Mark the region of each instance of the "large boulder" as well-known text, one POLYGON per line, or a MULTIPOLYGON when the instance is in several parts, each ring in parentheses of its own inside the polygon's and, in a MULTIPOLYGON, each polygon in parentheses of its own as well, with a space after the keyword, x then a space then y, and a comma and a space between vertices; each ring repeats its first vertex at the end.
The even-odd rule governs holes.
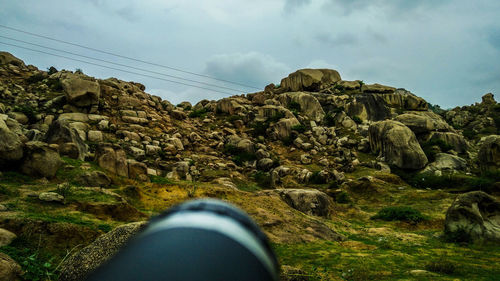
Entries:
POLYGON ((282 119, 275 124, 274 123, 273 130, 272 128, 273 133, 277 139, 282 139, 282 140, 286 139, 290 137, 292 132, 292 128, 295 126, 300 125, 300 122, 294 117, 290 118, 282 119))
POLYGON ((326 217, 330 216, 332 202, 331 198, 326 194, 318 190, 312 189, 276 189, 275 192, 279 194, 283 201, 285 201, 289 206, 302 212, 311 215, 326 217))
POLYGON ((136 222, 120 226, 109 232, 101 236, 89 245, 71 256, 61 264, 61 271, 59 279, 61 281, 71 281, 84 280, 86 276, 112 257, 125 245, 128 240, 139 232, 146 224, 146 222, 136 222))
POLYGON ((40 177, 53 178, 61 165, 62 161, 57 151, 46 143, 38 141, 30 141, 25 144, 25 156, 21 168, 22 172, 28 175, 36 177, 40 177))
POLYGON ((500 202, 493 197, 481 191, 475 191, 459 195, 447 211, 445 222, 445 234, 450 237, 455 237, 468 240, 482 240, 500 243, 500 202))
POLYGON ((297 103, 300 107, 300 112, 304 115, 317 122, 322 121, 325 113, 322 107, 317 98, 310 94, 305 92, 289 92, 278 96, 278 99, 284 106, 289 107, 293 103, 297 103))
POLYGON ((336 70, 326 69, 302 69, 288 75, 288 77, 282 79, 281 82, 280 87, 287 91, 319 91, 322 85, 330 85, 341 80, 340 74, 336 70))
POLYGON ((11 65, 22 66, 26 65, 24 63, 24 62, 11 54, 7 52, 0 52, 0 65, 13 64, 11 65))
POLYGON ((372 151, 381 155, 387 163, 403 169, 421 169, 427 164, 428 160, 425 154, 419 144, 414 133, 410 129, 400 122, 389 120, 372 123, 369 128, 369 136, 370 146, 372 151))
POLYGON ((71 128, 69 121, 65 120, 55 120, 51 125, 45 136, 45 142, 52 144, 58 144, 59 148, 60 154, 65 155, 69 157, 77 159, 84 160, 86 153, 87 155, 88 148, 80 136, 78 132, 75 128, 71 128))
POLYGON ((500 169, 500 135, 491 135, 486 137, 482 143, 479 150, 478 156, 478 160, 482 170, 489 170, 494 171, 500 169))
POLYGON ((80 107, 85 107, 95 105, 97 105, 99 100, 100 94, 100 87, 98 82, 89 77, 79 74, 66 73, 61 79, 61 83, 68 102, 73 105, 80 107))
POLYGON ((442 174, 443 172, 448 173, 455 173, 459 171, 466 171, 468 167, 466 160, 460 157, 451 154, 443 153, 437 153, 435 156, 435 161, 426 166, 422 173, 426 173, 430 172, 435 173, 438 171, 442 174))
POLYGON ((128 177, 129 173, 128 170, 128 165, 125 151, 121 147, 109 144, 103 144, 98 147, 95 154, 95 158, 99 166, 108 172, 124 177, 128 177))
POLYGON ((430 136, 430 141, 437 140, 443 141, 445 143, 452 146, 452 149, 459 153, 465 153, 467 150, 469 146, 464 136, 453 132, 432 132, 430 136))
POLYGON ((218 101, 216 105, 216 110, 219 112, 231 115, 235 115, 239 113, 245 113, 246 111, 244 104, 248 104, 251 102, 241 97, 231 97, 229 98, 224 98, 218 101))
POLYGON ((413 111, 396 116, 395 120, 400 122, 404 124, 412 130, 416 134, 428 133, 432 131, 451 131, 453 130, 445 121, 442 117, 430 111, 413 111))
POLYGON ((20 160, 23 156, 23 144, 20 139, 18 135, 11 131, 5 122, 0 117, 0 166, 6 165, 8 163, 12 161, 16 161, 20 160))

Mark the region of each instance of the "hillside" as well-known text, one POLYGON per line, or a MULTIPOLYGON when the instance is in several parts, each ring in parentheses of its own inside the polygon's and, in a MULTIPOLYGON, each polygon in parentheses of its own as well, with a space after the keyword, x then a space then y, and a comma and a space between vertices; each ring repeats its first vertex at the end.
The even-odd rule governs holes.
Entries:
POLYGON ((345 82, 337 71, 325 69, 301 69, 282 79, 279 85, 269 84, 263 91, 219 100, 203 100, 194 105, 186 102, 176 105, 147 93, 144 85, 112 78, 103 80, 90 77, 79 71, 40 70, 5 52, 0 52, 0 229, 1 252, 0 277, 29 280, 77 280, 80 274, 74 254, 100 236, 128 223, 143 221, 176 204, 192 198, 211 197, 229 201, 247 211, 269 236, 283 266, 283 280, 493 280, 499 276, 500 247, 500 106, 491 94, 483 95, 481 103, 442 111, 405 89, 377 84, 369 85, 360 80, 345 82), (452 204, 464 206, 466 214, 458 219, 445 215, 452 204))

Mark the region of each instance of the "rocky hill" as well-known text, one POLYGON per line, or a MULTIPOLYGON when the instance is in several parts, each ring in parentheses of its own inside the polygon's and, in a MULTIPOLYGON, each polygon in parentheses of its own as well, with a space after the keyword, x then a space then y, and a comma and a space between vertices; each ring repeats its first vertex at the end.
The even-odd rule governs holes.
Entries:
POLYGON ((500 193, 500 106, 491 94, 484 95, 481 103, 451 110, 438 110, 407 90, 378 84, 368 85, 359 80, 345 82, 337 71, 325 69, 302 69, 290 74, 277 85, 267 85, 264 91, 217 100, 203 100, 194 105, 184 102, 177 105, 147 93, 143 84, 110 78, 103 80, 87 76, 80 71, 40 70, 5 52, 0 52, 0 244, 0 274, 6 278, 78 280, 99 262, 84 259, 90 250, 99 252, 103 260, 112 254, 101 246, 122 242, 138 229, 137 224, 124 223, 146 220, 176 203, 195 197, 214 197, 230 201, 247 211, 261 226, 271 239, 282 264, 284 280, 331 280, 406 279, 430 278, 450 280, 454 277, 478 280, 489 280, 500 273, 495 264, 500 258, 500 204, 497 197, 500 193))

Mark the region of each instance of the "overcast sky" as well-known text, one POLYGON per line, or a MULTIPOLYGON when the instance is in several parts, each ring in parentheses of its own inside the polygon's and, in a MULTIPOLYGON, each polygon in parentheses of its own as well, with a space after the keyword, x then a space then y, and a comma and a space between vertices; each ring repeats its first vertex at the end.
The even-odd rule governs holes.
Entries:
MULTIPOLYGON (((269 83, 277 83, 291 72, 301 68, 332 68, 338 70, 344 80, 362 80, 366 83, 379 83, 407 89, 433 103, 446 107, 469 104, 479 101, 483 94, 491 92, 500 98, 500 1, 494 0, 256 0, 249 1, 237 0, 49 0, 17 1, 1 0, 0 24, 159 64, 262 88, 269 83)), ((194 102, 204 98, 217 99, 228 95, 175 84, 34 52, 0 44, 0 48, 43 70, 52 65, 59 69, 81 69, 87 74, 100 78, 116 77, 145 84, 149 93, 158 95, 174 103, 186 100, 194 102)), ((198 77, 114 57, 0 28, 0 35, 89 56, 195 80, 203 80, 198 77)), ((0 38, 0 42, 25 46, 36 49, 40 48, 0 38)), ((223 86, 252 92, 257 91, 240 86, 227 84, 223 86)), ((207 83, 219 82, 202 79, 207 83)), ((230 90, 221 91, 237 94, 230 90)))

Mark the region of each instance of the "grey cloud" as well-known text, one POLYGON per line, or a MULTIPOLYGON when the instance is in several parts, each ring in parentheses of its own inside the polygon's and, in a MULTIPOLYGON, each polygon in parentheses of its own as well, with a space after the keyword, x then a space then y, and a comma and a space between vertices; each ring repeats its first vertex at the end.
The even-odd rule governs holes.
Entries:
POLYGON ((500 50, 500 28, 496 29, 493 29, 488 35, 488 41, 495 49, 500 50))
POLYGON ((356 45, 359 41, 357 37, 353 34, 349 33, 343 33, 335 35, 333 35, 326 33, 321 33, 316 35, 315 39, 321 43, 334 47, 338 46, 347 45, 356 45))
POLYGON ((404 0, 328 0, 324 6, 328 10, 334 10, 343 13, 344 15, 348 15, 355 11, 360 11, 365 10, 369 8, 375 7, 384 9, 390 11, 391 16, 395 14, 399 15, 408 13, 413 11, 419 8, 430 8, 442 5, 451 1, 449 0, 421 0, 417 1, 413 0, 412 1, 404 0))
POLYGON ((295 11, 298 8, 302 7, 311 3, 311 0, 285 0, 283 9, 285 13, 291 13, 295 11))
POLYGON ((209 59, 206 64, 205 73, 214 77, 246 84, 261 88, 270 83, 279 82, 281 78, 287 75, 290 71, 289 67, 282 63, 277 61, 271 56, 255 52, 251 52, 244 54, 240 53, 217 55, 209 59))

